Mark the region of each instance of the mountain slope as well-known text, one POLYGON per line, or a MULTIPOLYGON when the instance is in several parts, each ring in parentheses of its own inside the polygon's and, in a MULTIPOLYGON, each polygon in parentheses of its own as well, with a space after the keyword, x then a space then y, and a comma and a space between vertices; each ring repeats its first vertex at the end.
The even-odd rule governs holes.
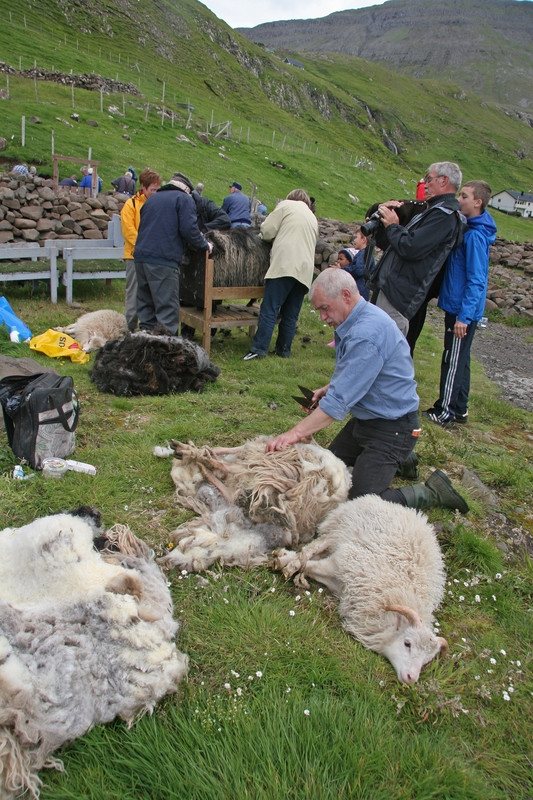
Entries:
POLYGON ((375 199, 412 195, 417 180, 432 160, 458 160, 468 178, 486 177, 496 189, 511 187, 530 192, 533 187, 533 128, 514 117, 451 84, 405 77, 357 58, 337 55, 301 56, 305 70, 296 69, 233 31, 196 0, 43 0, 20 0, 10 10, 0 9, 0 72, 9 70, 9 99, 6 95, 7 76, 0 76, 1 134, 7 141, 4 159, 31 161, 46 171, 51 171, 51 135, 54 130, 56 153, 85 159, 89 146, 100 164, 105 187, 131 163, 137 170, 148 164, 167 177, 176 169, 189 173, 193 180, 204 180, 211 198, 220 203, 233 180, 257 185, 257 193, 269 206, 300 185, 317 198, 319 214, 346 219, 358 218, 375 199), (98 88, 100 75, 109 80, 103 92, 69 86, 79 73, 93 73, 88 82, 98 88), (60 84, 34 79, 36 62, 38 77, 51 78, 51 70, 63 72, 60 84), (131 85, 129 90, 110 91, 109 79, 131 85), (21 142, 21 116, 27 120, 25 147, 21 142), (79 115, 80 123, 69 121, 73 110, 79 115), (98 127, 87 127, 88 120, 98 123, 98 127), (42 123, 30 123, 33 115, 42 123))
POLYGON ((283 21, 263 24, 250 29, 237 29, 251 40, 272 47, 302 51, 331 52, 360 57, 416 77, 430 77, 453 81, 483 98, 506 106, 533 110, 533 3, 513 0, 390 0, 382 5, 334 13, 320 19, 283 21))

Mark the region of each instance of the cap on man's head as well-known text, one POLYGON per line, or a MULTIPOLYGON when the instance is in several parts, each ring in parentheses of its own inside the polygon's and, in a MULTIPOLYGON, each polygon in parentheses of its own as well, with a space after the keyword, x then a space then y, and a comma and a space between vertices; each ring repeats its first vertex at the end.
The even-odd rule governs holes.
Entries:
POLYGON ((233 182, 230 188, 236 187, 235 188, 240 191, 242 190, 242 186, 241 184, 237 182, 233 182))
POLYGON ((180 172, 176 172, 173 174, 172 181, 185 184, 191 192, 194 190, 193 184, 188 177, 180 172))

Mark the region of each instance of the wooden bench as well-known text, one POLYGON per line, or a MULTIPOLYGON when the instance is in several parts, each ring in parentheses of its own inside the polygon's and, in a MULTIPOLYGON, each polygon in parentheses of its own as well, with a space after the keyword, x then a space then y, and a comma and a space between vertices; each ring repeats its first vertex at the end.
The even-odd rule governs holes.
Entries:
POLYGON ((34 265, 15 263, 8 269, 0 269, 0 281, 50 280, 50 295, 52 303, 57 303, 58 276, 57 263, 57 251, 55 247, 51 247, 48 240, 42 247, 37 243, 12 244, 8 243, 0 245, 0 260, 9 261, 16 259, 30 260, 34 265), (37 262, 38 259, 45 259, 49 261, 49 267, 37 262))
POLYGON ((58 248, 62 250, 65 261, 65 271, 61 279, 66 288, 66 303, 72 303, 73 297, 73 280, 125 278, 126 274, 123 262, 124 254, 124 238, 122 234, 120 215, 114 214, 108 226, 108 239, 96 240, 52 240, 58 248), (74 270, 74 262, 82 260, 118 260, 122 262, 120 268, 101 268, 86 270, 74 270))
MULTIPOLYGON (((248 327, 250 339, 253 338, 257 324, 259 311, 251 307, 242 305, 218 305, 213 309, 213 300, 232 300, 256 298, 262 298, 264 294, 264 286, 232 286, 218 287, 213 285, 214 271, 214 261, 205 254, 205 266, 200 257, 188 267, 190 272, 197 270, 199 274, 195 275, 199 282, 198 306, 180 305, 180 322, 201 331, 203 348, 210 354, 211 336, 211 331, 216 328, 248 327), (202 266, 205 271, 201 273, 202 266)), ((186 279, 187 267, 182 270, 182 277, 186 279)))

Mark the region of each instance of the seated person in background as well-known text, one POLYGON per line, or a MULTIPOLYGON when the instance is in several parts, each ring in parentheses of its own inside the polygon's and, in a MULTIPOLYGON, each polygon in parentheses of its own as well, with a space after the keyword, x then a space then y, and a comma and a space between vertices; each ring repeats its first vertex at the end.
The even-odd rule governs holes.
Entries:
MULTIPOLYGON (((370 292, 364 280, 364 272, 366 256, 366 250, 368 242, 367 238, 358 229, 354 238, 353 247, 345 248, 339 252, 339 256, 335 265, 350 273, 355 280, 360 294, 364 299, 368 301, 370 297, 370 292)), ((370 268, 373 270, 375 264, 373 256, 371 256, 370 268)))
POLYGON ((24 164, 16 164, 11 170, 11 172, 17 173, 20 175, 24 175, 28 174, 28 169, 26 165, 24 164))
POLYGON ((198 226, 203 235, 212 230, 229 230, 231 227, 231 220, 228 214, 219 206, 210 199, 195 189, 191 194, 195 202, 198 219, 198 226))
POLYGON ((125 174, 114 180, 110 182, 112 186, 114 186, 116 191, 123 194, 127 194, 131 196, 135 194, 135 182, 129 169, 124 173, 125 174))
POLYGON ((71 187, 79 185, 78 184, 78 183, 75 175, 71 175, 70 177, 65 178, 60 181, 58 185, 61 186, 71 187))
POLYGON ((229 215, 231 222, 231 227, 244 226, 249 227, 251 223, 250 208, 250 200, 242 191, 242 185, 235 181, 230 187, 230 194, 223 199, 222 209, 229 215))
MULTIPOLYGON (((79 188, 87 189, 91 189, 92 185, 92 181, 93 167, 82 167, 81 172, 85 175, 79 185, 79 188)), ((98 183, 97 192, 99 193, 102 188, 102 179, 98 176, 98 183)))

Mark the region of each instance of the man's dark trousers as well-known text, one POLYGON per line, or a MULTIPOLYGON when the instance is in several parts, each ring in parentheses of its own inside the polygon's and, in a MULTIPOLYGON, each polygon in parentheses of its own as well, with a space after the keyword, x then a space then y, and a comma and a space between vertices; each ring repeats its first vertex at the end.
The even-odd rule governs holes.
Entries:
POLYGON ((415 446, 417 439, 412 432, 420 427, 418 412, 414 411, 396 420, 379 419, 361 420, 354 417, 348 422, 331 443, 329 450, 349 467, 353 466, 352 485, 347 498, 351 499, 368 494, 377 494, 385 500, 405 505, 405 499, 399 490, 389 488, 399 466, 405 462, 415 446))

